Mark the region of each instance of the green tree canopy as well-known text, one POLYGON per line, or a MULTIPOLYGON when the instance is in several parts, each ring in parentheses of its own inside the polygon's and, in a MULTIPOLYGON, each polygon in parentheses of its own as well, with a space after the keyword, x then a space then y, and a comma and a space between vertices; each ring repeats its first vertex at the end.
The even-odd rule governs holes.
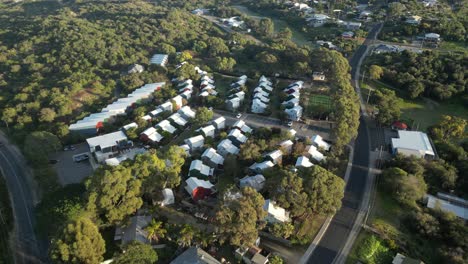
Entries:
POLYGON ((377 65, 371 65, 369 69, 369 77, 374 80, 379 80, 382 76, 384 72, 383 73, 383 68, 377 65))
POLYGON ((427 188, 426 184, 423 177, 419 175, 408 174, 407 172, 399 168, 393 167, 383 170, 382 177, 385 183, 385 187, 393 196, 400 203, 405 205, 414 206, 416 201, 422 198, 426 194, 427 188))
POLYGON ((380 90, 376 90, 375 95, 375 105, 378 109, 378 113, 376 116, 377 121, 382 124, 389 125, 393 122, 399 120, 401 114, 400 105, 400 99, 396 96, 394 91, 386 89, 382 89, 380 90))
POLYGON ((155 250, 150 245, 146 244, 136 241, 126 244, 121 253, 115 255, 113 263, 118 264, 150 264, 154 263, 158 260, 158 256, 155 250))
POLYGON ((52 240, 50 255, 51 259, 56 263, 94 264, 103 261, 103 255, 105 251, 105 243, 101 236, 97 227, 90 219, 82 217, 72 221, 66 226, 58 237, 52 240))
POLYGON ((205 107, 201 107, 197 109, 195 118, 194 119, 194 124, 197 126, 201 126, 205 124, 213 118, 213 111, 212 111, 205 107))
POLYGON ((61 149, 61 145, 60 141, 57 136, 49 132, 43 131, 37 131, 32 133, 24 140, 24 152, 27 157, 35 164, 46 163, 48 159, 48 155, 52 153, 61 149))

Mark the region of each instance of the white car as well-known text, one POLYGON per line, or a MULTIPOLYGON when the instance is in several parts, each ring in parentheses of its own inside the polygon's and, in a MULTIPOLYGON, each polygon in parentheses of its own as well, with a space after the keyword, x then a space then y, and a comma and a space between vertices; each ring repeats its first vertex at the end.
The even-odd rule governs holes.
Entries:
POLYGON ((292 127, 293 123, 292 121, 289 121, 287 124, 288 127, 292 127))
POLYGON ((240 119, 242 116, 241 112, 240 114, 239 112, 236 116, 237 119, 240 119))

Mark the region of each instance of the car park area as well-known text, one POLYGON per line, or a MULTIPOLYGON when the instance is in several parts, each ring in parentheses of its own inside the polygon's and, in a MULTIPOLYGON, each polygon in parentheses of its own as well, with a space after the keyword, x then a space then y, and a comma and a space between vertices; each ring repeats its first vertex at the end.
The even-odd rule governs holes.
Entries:
POLYGON ((92 174, 93 170, 89 160, 90 155, 89 150, 86 143, 77 145, 73 145, 73 147, 65 147, 63 151, 60 151, 51 155, 50 160, 57 160, 56 164, 51 164, 56 171, 60 182, 63 185, 82 182, 85 178, 92 174))

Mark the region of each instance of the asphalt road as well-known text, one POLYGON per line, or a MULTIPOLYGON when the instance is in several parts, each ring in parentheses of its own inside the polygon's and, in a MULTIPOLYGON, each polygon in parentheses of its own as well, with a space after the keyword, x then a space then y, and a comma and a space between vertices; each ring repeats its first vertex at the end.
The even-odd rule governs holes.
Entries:
MULTIPOLYGON (((342 201, 342 206, 336 214, 324 235, 306 263, 318 263, 322 264, 333 263, 339 255, 346 242, 349 235, 353 227, 358 214, 365 189, 368 175, 370 147, 370 142, 366 120, 361 117, 358 131, 358 135, 354 143, 355 147, 354 149, 353 166, 351 170, 350 176, 345 189, 344 199, 342 201)), ((353 85, 355 79, 359 77, 358 69, 360 62, 366 51, 367 47, 375 37, 378 31, 380 25, 376 25, 369 33, 367 38, 363 45, 361 45, 350 60, 350 64, 352 68, 352 73, 353 85)), ((361 91, 357 90, 358 94, 361 91)))
POLYGON ((3 144, 0 148, 0 169, 5 179, 10 195, 15 221, 15 229, 13 233, 15 244, 14 252, 15 262, 20 264, 33 263, 45 263, 41 260, 45 259, 46 246, 37 239, 34 229, 35 224, 34 203, 34 195, 32 194, 30 185, 27 177, 31 176, 19 151, 13 146, 9 144, 4 136, 0 133, 0 139, 3 144))

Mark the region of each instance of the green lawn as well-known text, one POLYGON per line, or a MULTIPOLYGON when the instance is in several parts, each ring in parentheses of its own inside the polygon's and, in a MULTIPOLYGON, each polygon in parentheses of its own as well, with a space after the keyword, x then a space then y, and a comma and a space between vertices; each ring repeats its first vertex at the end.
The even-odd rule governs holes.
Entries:
MULTIPOLYGON (((443 115, 453 115, 468 119, 468 108, 463 106, 463 103, 460 98, 453 98, 449 100, 441 102, 426 98, 424 99, 416 98, 418 99, 410 99, 406 96, 404 91, 395 89, 380 82, 371 82, 370 85, 375 88, 379 89, 384 88, 395 90, 397 94, 401 99, 400 106, 402 113, 401 119, 407 122, 410 126, 414 125, 414 127, 424 131, 430 126, 438 123, 443 115)), ((363 89, 362 93, 365 101, 368 90, 363 89)))
POLYGON ((438 49, 442 51, 451 51, 465 53, 467 52, 468 45, 467 47, 466 43, 460 42, 446 41, 442 41, 438 49))

